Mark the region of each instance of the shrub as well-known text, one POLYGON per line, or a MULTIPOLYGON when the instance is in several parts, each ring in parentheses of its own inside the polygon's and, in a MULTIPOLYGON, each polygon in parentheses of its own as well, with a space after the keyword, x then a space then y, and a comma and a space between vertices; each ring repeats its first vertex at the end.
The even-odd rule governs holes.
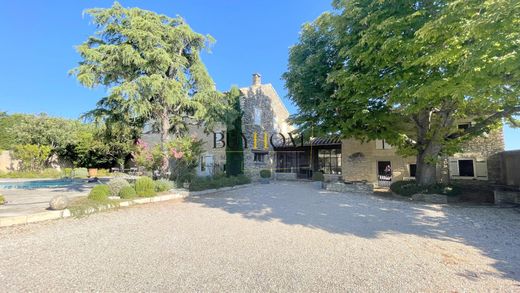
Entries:
POLYGON ((240 175, 238 176, 231 176, 227 177, 223 176, 207 177, 197 177, 193 179, 190 185, 190 191, 198 191, 210 189, 214 189, 239 185, 247 184, 251 182, 250 178, 244 175, 240 175))
POLYGON ((88 176, 88 172, 87 168, 77 168, 73 170, 74 177, 77 178, 87 178, 88 176))
POLYGON ((266 169, 262 170, 260 172, 260 177, 263 178, 270 178, 271 176, 271 171, 266 169))
POLYGON ((441 194, 449 196, 456 196, 460 194, 460 189, 457 187, 451 185, 441 184, 440 183, 427 186, 421 186, 417 185, 416 181, 411 180, 409 181, 398 181, 391 184, 390 189, 395 193, 400 195, 409 197, 415 194, 421 193, 424 194, 441 194))
POLYGON ((60 178, 62 174, 61 173, 61 172, 55 169, 51 168, 48 168, 41 171, 15 171, 6 173, 2 173, 0 174, 0 178, 60 178))
POLYGON ((137 194, 136 193, 135 189, 131 186, 125 186, 120 190, 119 194, 120 198, 125 199, 130 199, 136 197, 137 194))
POLYGON ((312 176, 312 180, 315 181, 324 181, 324 176, 322 172, 318 171, 314 172, 313 172, 312 176))
POLYGON ((98 169, 97 174, 98 177, 105 177, 110 176, 110 172, 109 169, 98 169))
POLYGON ((110 190, 108 185, 97 185, 93 187, 88 196, 89 199, 96 201, 107 201, 110 194, 110 190))
POLYGON ((51 154, 52 148, 46 145, 41 145, 28 144, 24 145, 16 145, 14 148, 13 155, 15 159, 20 160, 20 168, 25 171, 32 171, 41 170, 45 164, 45 162, 51 154))
POLYGON ((155 186, 155 184, 153 180, 149 177, 142 177, 138 179, 137 179, 135 183, 135 189, 138 196, 145 197, 151 197, 156 195, 155 186))
POLYGON ((74 169, 70 168, 63 168, 62 171, 62 177, 71 178, 72 176, 72 170, 74 169))
POLYGON ((174 188, 174 186, 173 182, 165 179, 155 180, 155 190, 158 192, 162 192, 167 191, 174 188))
POLYGON ((121 189, 124 187, 130 186, 129 182, 123 178, 113 178, 106 184, 109 186, 110 192, 112 196, 118 196, 121 189))
POLYGON ((5 199, 3 195, 0 195, 0 205, 4 205, 5 203, 5 199))

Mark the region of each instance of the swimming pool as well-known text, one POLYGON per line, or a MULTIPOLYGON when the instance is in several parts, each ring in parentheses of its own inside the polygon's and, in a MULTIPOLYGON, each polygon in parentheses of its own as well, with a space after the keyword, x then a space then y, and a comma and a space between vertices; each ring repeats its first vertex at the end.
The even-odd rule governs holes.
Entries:
POLYGON ((28 181, 6 182, 0 182, 0 189, 28 189, 47 188, 51 188, 66 187, 70 186, 79 185, 86 183, 87 181, 83 179, 59 179, 57 180, 38 180, 28 181))

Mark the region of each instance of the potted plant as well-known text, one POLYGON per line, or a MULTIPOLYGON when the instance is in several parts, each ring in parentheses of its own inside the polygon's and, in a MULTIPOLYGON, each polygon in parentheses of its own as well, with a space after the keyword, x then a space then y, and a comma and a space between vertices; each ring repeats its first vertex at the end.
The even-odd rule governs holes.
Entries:
POLYGON ((93 178, 97 176, 98 168, 88 168, 88 176, 91 178, 93 178))
POLYGON ((271 171, 266 169, 260 171, 260 182, 263 184, 269 184, 269 178, 271 178, 271 171))
POLYGON ((323 187, 324 176, 322 172, 320 171, 315 171, 317 172, 313 172, 312 177, 313 183, 312 183, 315 188, 318 189, 322 189, 323 187))

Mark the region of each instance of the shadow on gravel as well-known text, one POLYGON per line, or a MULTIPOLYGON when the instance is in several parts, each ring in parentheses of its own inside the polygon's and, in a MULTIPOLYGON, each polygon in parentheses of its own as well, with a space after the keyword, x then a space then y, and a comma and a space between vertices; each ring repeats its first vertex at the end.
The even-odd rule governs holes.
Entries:
MULTIPOLYGON (((358 194, 342 194, 313 189, 309 183, 275 183, 266 185, 258 185, 245 189, 240 189, 217 194, 191 197, 187 200, 211 208, 217 208, 233 214, 239 214, 245 218, 260 221, 268 221, 277 220, 289 225, 300 225, 339 234, 350 234, 365 238, 377 238, 381 234, 410 234, 418 236, 462 243, 478 248, 483 254, 495 260, 494 267, 501 272, 500 276, 520 281, 520 240, 518 236, 520 229, 520 215, 519 210, 477 206, 447 206, 423 204, 387 199, 382 197, 358 194)), ((469 279, 474 279, 477 273, 469 271, 464 274, 469 279)))

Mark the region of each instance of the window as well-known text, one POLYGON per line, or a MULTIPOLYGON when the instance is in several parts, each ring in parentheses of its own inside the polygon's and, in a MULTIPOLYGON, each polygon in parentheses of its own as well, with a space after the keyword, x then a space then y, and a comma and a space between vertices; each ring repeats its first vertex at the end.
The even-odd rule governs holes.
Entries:
POLYGON ((319 149, 318 152, 318 170, 326 174, 341 174, 341 149, 319 149))
POLYGON ((449 158, 449 170, 451 178, 462 179, 469 179, 488 180, 487 161, 482 159, 476 158, 449 158))
POLYGON ((376 149, 380 150, 385 149, 392 149, 392 146, 389 144, 384 140, 377 140, 375 141, 376 143, 376 149))
POLYGON ((265 160, 267 153, 263 152, 255 152, 254 154, 253 161, 256 162, 262 163, 266 161, 265 160))
POLYGON ((417 165, 415 164, 411 164, 410 163, 409 168, 410 177, 416 177, 416 175, 417 165))
POLYGON ((254 110, 254 124, 257 125, 261 125, 261 119, 262 113, 261 109, 255 107, 254 110))
POLYGON ((475 176, 473 160, 469 159, 465 160, 458 160, 458 162, 459 176, 468 177, 473 177, 475 176))

